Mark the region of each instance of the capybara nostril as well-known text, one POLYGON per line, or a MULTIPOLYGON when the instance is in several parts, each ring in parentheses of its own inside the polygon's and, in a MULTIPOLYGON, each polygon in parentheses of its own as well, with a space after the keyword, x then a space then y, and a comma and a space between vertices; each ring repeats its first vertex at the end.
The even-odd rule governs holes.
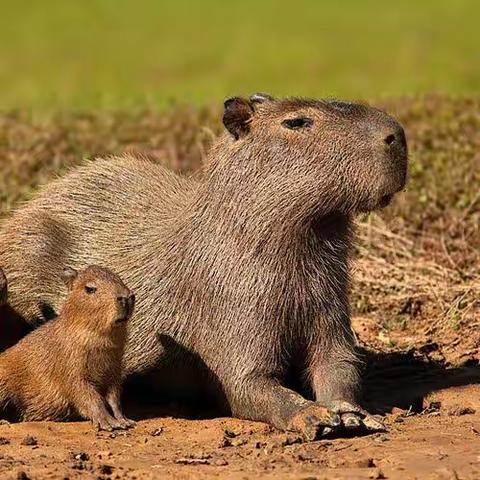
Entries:
POLYGON ((386 145, 390 148, 398 147, 406 149, 406 138, 405 133, 402 127, 398 126, 399 127, 394 130, 389 131, 384 137, 383 140, 386 145))
POLYGON ((118 303, 122 305, 123 306, 127 305, 128 297, 125 295, 120 295, 116 297, 118 298, 117 299, 118 303))
POLYGON ((386 136, 384 140, 387 145, 390 145, 396 141, 396 138, 394 134, 390 134, 386 136))

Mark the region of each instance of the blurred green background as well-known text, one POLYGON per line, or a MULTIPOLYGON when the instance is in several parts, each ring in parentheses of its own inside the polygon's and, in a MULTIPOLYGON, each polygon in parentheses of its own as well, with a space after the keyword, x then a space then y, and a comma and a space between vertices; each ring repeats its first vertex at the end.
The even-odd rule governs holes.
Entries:
POLYGON ((14 1, 0 0, 0 109, 25 108, 40 111, 64 108, 140 108, 147 105, 162 106, 173 101, 202 103, 234 94, 265 90, 276 94, 365 98, 395 96, 431 92, 460 94, 477 92, 480 85, 480 0, 328 0, 245 0, 238 2, 223 0, 75 0, 32 0, 14 1))

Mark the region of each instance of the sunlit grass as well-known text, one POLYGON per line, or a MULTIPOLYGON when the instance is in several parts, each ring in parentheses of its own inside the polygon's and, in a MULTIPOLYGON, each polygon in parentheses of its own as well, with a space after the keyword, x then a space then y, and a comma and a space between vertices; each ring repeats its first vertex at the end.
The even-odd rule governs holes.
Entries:
POLYGON ((480 2, 473 0, 400 0, 393 2, 378 0, 319 1, 315 0, 246 0, 239 2, 216 0, 177 0, 173 2, 158 0, 84 0, 3 2, 0 9, 0 109, 29 108, 35 111, 53 111, 60 108, 138 108, 147 105, 163 106, 173 101, 201 103, 233 94, 262 90, 291 95, 360 97, 364 98, 425 92, 472 93, 480 86, 480 65, 478 54, 478 19, 480 15, 480 2))

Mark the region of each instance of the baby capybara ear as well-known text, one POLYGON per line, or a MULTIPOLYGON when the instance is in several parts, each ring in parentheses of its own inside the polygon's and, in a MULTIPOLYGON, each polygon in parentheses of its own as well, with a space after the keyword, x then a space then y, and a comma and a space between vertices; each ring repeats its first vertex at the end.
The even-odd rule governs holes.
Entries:
POLYGON ((250 101, 241 97, 233 97, 225 101, 224 108, 223 122, 226 128, 233 136, 237 140, 249 132, 249 124, 254 114, 254 109, 250 101))
POLYGON ((0 267, 0 306, 1 306, 7 303, 8 288, 7 287, 7 280, 5 275, 2 269, 0 267))
POLYGON ((71 289, 74 281, 77 277, 79 273, 74 269, 68 267, 64 269, 60 275, 61 278, 69 290, 71 289))

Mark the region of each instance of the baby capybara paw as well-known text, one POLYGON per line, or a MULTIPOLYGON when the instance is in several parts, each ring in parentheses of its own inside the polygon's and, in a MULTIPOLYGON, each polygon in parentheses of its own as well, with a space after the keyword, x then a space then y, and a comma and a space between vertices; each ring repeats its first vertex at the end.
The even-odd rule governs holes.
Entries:
POLYGON ((330 411, 326 408, 318 404, 311 403, 292 417, 287 428, 287 430, 300 433, 305 440, 312 441, 317 439, 329 433, 334 429, 341 425, 341 419, 339 415, 330 411))
POLYGON ((117 419, 122 425, 125 429, 127 429, 132 428, 136 426, 136 422, 132 420, 125 417, 124 417, 117 419))
POLYGON ((100 415, 91 419, 94 426, 97 430, 109 431, 118 430, 124 430, 128 428, 122 421, 118 420, 113 417, 109 415, 105 414, 106 415, 100 415))

